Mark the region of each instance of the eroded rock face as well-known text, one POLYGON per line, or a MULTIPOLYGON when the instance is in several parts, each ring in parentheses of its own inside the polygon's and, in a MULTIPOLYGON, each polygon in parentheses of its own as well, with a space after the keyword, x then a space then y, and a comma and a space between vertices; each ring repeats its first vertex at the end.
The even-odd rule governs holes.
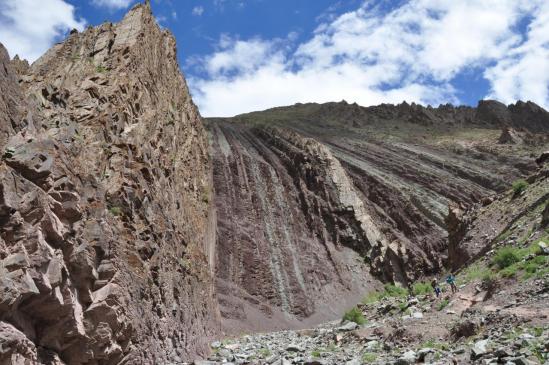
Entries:
POLYGON ((177 63, 174 37, 157 26, 148 6, 138 4, 119 24, 104 24, 81 33, 72 33, 66 41, 54 47, 28 69, 18 69, 22 90, 18 89, 13 70, 2 47, 0 74, 3 160, 0 169, 0 363, 108 364, 177 362, 207 351, 208 338, 217 331, 217 310, 210 265, 214 241, 214 216, 207 198, 211 193, 211 173, 205 132, 177 63))
POLYGON ((368 287, 374 285, 364 261, 356 252, 368 252, 381 238, 344 170, 326 147, 313 140, 279 129, 256 130, 223 124, 212 126, 212 148, 214 152, 214 176, 218 222, 216 277, 221 312, 226 320, 226 329, 230 331, 271 329, 297 326, 337 315, 344 309, 355 304, 368 287))
POLYGON ((24 98, 18 85, 16 76, 7 51, 0 43, 0 147, 3 147, 9 137, 22 127, 24 108, 24 98))
POLYGON ((405 286, 423 276, 437 273, 460 258, 466 261, 471 257, 462 253, 459 243, 468 230, 468 221, 462 217, 468 206, 487 201, 508 187, 512 181, 538 169, 533 157, 548 145, 547 133, 537 133, 529 118, 514 121, 532 137, 530 142, 505 145, 497 143, 503 124, 514 120, 487 119, 494 108, 505 114, 510 112, 507 106, 487 102, 476 108, 445 105, 435 108, 413 104, 385 105, 366 108, 344 102, 339 103, 299 104, 246 114, 231 119, 209 119, 214 165, 215 200, 218 213, 218 250, 216 272, 222 316, 227 327, 264 330, 303 325, 339 317, 343 308, 332 305, 332 311, 325 311, 325 303, 349 303, 382 282, 395 282, 405 286), (349 264, 354 260, 367 265, 360 267, 349 264), (364 283, 357 286, 344 283, 364 283))
POLYGON ((519 193, 509 190, 499 194, 486 204, 474 204, 465 209, 459 211, 459 218, 456 218, 456 208, 452 209, 448 219, 449 224, 449 266, 454 269, 458 269, 478 258, 483 257, 486 253, 499 247, 516 245, 520 241, 526 242, 532 233, 546 225, 549 199, 549 166, 542 166, 537 172, 528 177, 525 189, 519 193))

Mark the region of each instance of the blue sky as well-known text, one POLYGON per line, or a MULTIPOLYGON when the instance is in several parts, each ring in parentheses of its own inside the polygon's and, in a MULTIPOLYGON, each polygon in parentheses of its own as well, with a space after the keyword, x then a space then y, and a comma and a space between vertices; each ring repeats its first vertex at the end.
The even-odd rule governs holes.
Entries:
MULTIPOLYGON (((355 101, 362 105, 408 101, 436 105, 447 102, 474 105, 482 98, 494 98, 510 104, 518 99, 530 100, 549 108, 549 2, 545 0, 386 0, 382 1, 364 0, 328 1, 323 0, 151 0, 153 11, 160 25, 171 30, 178 42, 179 60, 195 100, 204 116, 225 116, 299 102, 355 101)), ((0 40, 12 54, 18 53, 32 61, 73 28, 80 29, 106 21, 118 21, 136 0, 0 0, 0 40)))

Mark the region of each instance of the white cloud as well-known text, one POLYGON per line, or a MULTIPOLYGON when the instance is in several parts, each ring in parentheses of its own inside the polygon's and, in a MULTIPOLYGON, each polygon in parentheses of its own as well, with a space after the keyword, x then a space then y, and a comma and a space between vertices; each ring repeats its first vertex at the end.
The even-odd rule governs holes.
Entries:
POLYGON ((494 86, 494 96, 500 98, 519 84, 517 80, 524 84, 519 93, 520 97, 537 96, 533 100, 543 104, 546 100, 547 82, 538 80, 539 87, 531 87, 536 78, 523 70, 547 65, 549 58, 539 43, 549 34, 547 16, 549 11, 540 5, 544 1, 489 0, 480 2, 473 0, 413 0, 405 3, 399 8, 386 11, 369 1, 355 11, 349 12, 320 25, 308 41, 290 47, 292 41, 251 39, 241 40, 223 37, 216 52, 204 58, 203 78, 189 78, 196 102, 205 116, 228 115, 275 106, 309 101, 324 102, 344 99, 364 105, 370 105, 382 102, 399 102, 403 100, 434 104, 441 102, 459 102, 451 82, 456 75, 463 71, 473 69, 485 69, 497 63, 491 73, 485 73, 494 86), (533 16, 527 43, 516 27, 533 16), (498 86, 496 80, 503 73, 516 75, 498 86))
POLYGON ((104 7, 111 9, 123 9, 128 7, 134 0, 92 0, 92 3, 97 6, 104 7))
POLYGON ((549 3, 546 2, 533 10, 533 18, 528 27, 525 41, 518 46, 512 49, 493 66, 488 68, 484 74, 491 84, 491 90, 490 97, 499 99, 507 103, 511 103, 518 99, 529 99, 549 109, 549 3))
POLYGON ((85 20, 75 18, 73 6, 62 0, 41 0, 38 10, 36 0, 1 0, 0 5, 0 40, 8 50, 11 56, 18 54, 32 62, 42 55, 58 38, 63 36, 69 30, 75 28, 81 31, 85 25, 85 20))
POLYGON ((200 6, 195 6, 192 10, 192 14, 196 16, 201 16, 204 12, 204 7, 200 6))

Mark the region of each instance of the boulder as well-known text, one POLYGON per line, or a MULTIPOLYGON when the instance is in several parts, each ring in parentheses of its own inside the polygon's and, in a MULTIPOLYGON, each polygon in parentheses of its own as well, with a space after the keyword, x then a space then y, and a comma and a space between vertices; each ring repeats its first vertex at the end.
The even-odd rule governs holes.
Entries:
POLYGON ((473 347, 471 349, 471 359, 474 360, 478 359, 485 355, 489 353, 489 347, 491 343, 492 342, 488 339, 484 339, 474 343, 473 347))

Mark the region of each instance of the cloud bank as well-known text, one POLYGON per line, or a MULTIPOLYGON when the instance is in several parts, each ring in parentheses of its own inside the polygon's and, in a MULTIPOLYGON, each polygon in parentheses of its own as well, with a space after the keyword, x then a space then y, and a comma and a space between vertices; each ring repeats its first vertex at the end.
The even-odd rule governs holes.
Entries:
POLYGON ((194 72, 189 81, 196 102, 205 116, 229 116, 244 112, 300 102, 324 102, 345 99, 365 106, 384 102, 397 103, 403 100, 435 105, 448 102, 459 103, 459 91, 453 81, 463 72, 474 70, 488 80, 490 89, 487 96, 509 103, 519 99, 527 99, 549 107, 549 5, 546 1, 496 0, 477 1, 473 0, 413 0, 388 10, 378 6, 379 2, 367 1, 357 9, 320 24, 313 34, 304 42, 296 44, 292 35, 285 39, 269 39, 255 38, 243 40, 225 35, 221 37, 215 52, 203 58, 191 68, 194 72))
POLYGON ((17 54, 32 62, 42 55, 51 45, 57 39, 73 28, 82 31, 85 25, 85 20, 75 18, 74 7, 62 0, 41 0, 38 8, 35 0, 1 0, 0 5, 0 40, 10 52, 10 56, 17 54))

